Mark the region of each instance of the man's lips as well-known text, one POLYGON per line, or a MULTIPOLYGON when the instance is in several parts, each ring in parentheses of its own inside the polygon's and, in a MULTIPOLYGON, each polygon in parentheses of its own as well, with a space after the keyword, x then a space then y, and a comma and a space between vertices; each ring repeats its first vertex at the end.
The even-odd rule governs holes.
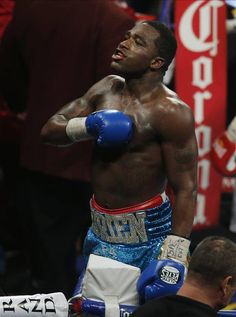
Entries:
POLYGON ((121 50, 117 49, 116 50, 115 52, 112 56, 112 60, 117 61, 123 60, 126 56, 125 55, 121 50))

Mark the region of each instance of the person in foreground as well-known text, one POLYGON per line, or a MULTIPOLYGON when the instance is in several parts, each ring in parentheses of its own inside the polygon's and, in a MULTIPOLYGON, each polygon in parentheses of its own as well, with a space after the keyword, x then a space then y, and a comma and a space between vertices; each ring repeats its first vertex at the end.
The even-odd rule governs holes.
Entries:
MULTIPOLYGON (((123 77, 111 74, 92 86, 84 96, 66 105, 48 120, 41 130, 41 137, 44 143, 59 146, 65 146, 88 139, 94 139, 94 146, 92 168, 92 181, 94 194, 90 201, 91 207, 92 225, 87 234, 84 246, 84 253, 87 257, 92 254, 108 258, 143 269, 151 269, 142 276, 139 292, 144 299, 155 296, 154 282, 149 281, 158 264, 157 257, 167 261, 169 266, 186 265, 190 241, 189 236, 192 229, 197 188, 197 145, 194 128, 194 119, 191 109, 172 91, 162 83, 163 77, 176 52, 176 41, 171 31, 162 23, 151 21, 145 21, 136 24, 134 28, 128 31, 112 56, 112 68, 123 77), (168 182, 174 194, 173 211, 165 191, 168 182)), ((157 275, 155 280, 161 279, 157 275)))
POLYGON ((139 307, 132 315, 132 317, 140 317, 146 316, 153 317, 160 316, 165 317, 169 316, 174 317, 181 316, 204 317, 217 316, 217 311, 225 307, 230 301, 236 289, 236 244, 227 238, 219 236, 211 236, 204 239, 195 249, 190 260, 187 276, 182 286, 176 295, 167 296, 162 298, 152 300, 139 307))

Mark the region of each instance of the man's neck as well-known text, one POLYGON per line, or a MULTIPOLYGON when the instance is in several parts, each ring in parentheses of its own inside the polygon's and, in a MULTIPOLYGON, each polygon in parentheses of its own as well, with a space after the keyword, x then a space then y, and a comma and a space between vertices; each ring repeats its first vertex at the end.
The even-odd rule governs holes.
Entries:
POLYGON ((217 308, 217 295, 214 291, 214 290, 210 288, 206 288, 205 286, 201 286, 196 283, 193 281, 185 281, 185 282, 178 292, 177 295, 184 296, 200 302, 205 304, 215 309, 217 308))
POLYGON ((141 101, 151 97, 151 95, 160 89, 163 85, 162 81, 163 77, 158 77, 158 75, 152 76, 155 74, 145 74, 145 75, 138 77, 130 77, 126 78, 126 83, 128 91, 138 99, 141 101))

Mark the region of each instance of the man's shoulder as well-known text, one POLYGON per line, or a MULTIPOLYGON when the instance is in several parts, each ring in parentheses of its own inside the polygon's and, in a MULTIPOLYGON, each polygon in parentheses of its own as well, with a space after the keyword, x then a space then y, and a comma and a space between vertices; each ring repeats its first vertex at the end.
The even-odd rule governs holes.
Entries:
POLYGON ((165 86, 163 86, 163 95, 162 100, 159 101, 165 102, 166 105, 170 107, 174 107, 182 109, 186 108, 190 109, 188 105, 180 98, 176 92, 172 90, 165 86))
POLYGON ((207 317, 212 317, 217 316, 216 312, 209 306, 205 304, 196 301, 189 298, 177 295, 171 295, 151 300, 138 308, 136 312, 134 313, 134 317, 139 317, 148 316, 153 317, 160 316, 164 317, 184 316, 188 313, 191 313, 191 316, 198 317, 196 316, 207 317))
POLYGON ((113 74, 106 76, 104 79, 113 83, 125 83, 125 79, 123 77, 116 75, 113 74))
POLYGON ((192 110, 182 99, 181 100, 177 94, 172 96, 167 96, 163 102, 165 105, 166 109, 169 113, 169 115, 177 115, 192 114, 192 110))
POLYGON ((123 87, 125 84, 125 79, 123 77, 116 75, 108 75, 98 82, 98 84, 102 90, 106 91, 110 91, 112 88, 116 88, 123 87))
POLYGON ((179 116, 188 115, 192 116, 192 110, 177 94, 177 93, 170 89, 165 86, 164 85, 163 90, 161 95, 156 101, 156 108, 159 113, 160 111, 165 115, 175 118, 179 116))
POLYGON ((122 77, 114 75, 108 75, 93 85, 89 90, 86 95, 93 96, 93 98, 97 96, 98 97, 104 96, 111 93, 113 90, 113 92, 118 91, 124 87, 125 81, 122 77))
POLYGON ((162 135, 164 135, 170 139, 174 139, 182 137, 185 135, 192 135, 194 126, 194 118, 192 110, 183 100, 181 100, 175 92, 169 90, 169 91, 165 92, 157 99, 153 108, 153 120, 155 120, 155 123, 158 128, 158 132, 162 135))

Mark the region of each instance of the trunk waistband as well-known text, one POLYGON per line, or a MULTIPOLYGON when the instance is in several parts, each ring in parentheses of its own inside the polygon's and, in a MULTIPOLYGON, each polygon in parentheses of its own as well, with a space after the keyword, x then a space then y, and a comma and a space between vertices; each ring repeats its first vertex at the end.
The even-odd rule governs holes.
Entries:
POLYGON ((169 200, 164 193, 142 203, 127 208, 113 209, 112 210, 100 207, 95 201, 94 197, 90 201, 91 210, 92 223, 91 227, 94 234, 104 241, 112 243, 131 244, 143 243, 156 238, 164 234, 170 230, 171 209, 169 200))
POLYGON ((165 192, 162 193, 157 195, 152 198, 141 203, 136 204, 131 206, 123 207, 125 208, 110 209, 102 207, 96 202, 94 195, 92 197, 90 203, 92 208, 96 209, 97 213, 98 212, 109 214, 114 214, 130 213, 142 210, 156 207, 160 205, 164 202, 165 202, 167 197, 165 192))

